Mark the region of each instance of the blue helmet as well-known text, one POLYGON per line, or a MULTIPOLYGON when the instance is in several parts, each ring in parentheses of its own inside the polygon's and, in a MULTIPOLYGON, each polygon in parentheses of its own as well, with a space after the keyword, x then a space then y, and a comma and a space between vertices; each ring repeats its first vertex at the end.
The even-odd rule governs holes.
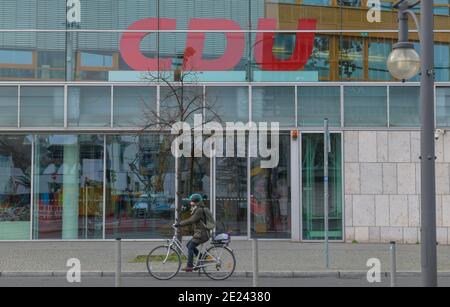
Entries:
POLYGON ((189 198, 190 201, 196 204, 203 202, 203 196, 199 194, 195 193, 197 194, 192 194, 189 198))

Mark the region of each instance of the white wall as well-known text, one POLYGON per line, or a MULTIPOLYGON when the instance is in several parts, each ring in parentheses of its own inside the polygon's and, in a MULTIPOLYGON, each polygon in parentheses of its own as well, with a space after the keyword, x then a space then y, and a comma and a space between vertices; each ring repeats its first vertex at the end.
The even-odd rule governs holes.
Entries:
MULTIPOLYGON (((346 240, 362 242, 387 242, 394 240, 399 242, 416 244, 420 239, 420 131, 348 131, 344 133, 345 191, 346 240)), ((450 235, 450 135, 446 135, 438 140, 436 145, 437 209, 438 240, 440 244, 448 244, 450 235)))

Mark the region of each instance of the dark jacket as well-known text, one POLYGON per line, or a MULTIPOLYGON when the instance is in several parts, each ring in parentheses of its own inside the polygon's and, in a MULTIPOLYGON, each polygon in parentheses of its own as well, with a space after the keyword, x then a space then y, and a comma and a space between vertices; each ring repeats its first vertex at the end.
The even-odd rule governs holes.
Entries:
POLYGON ((205 228, 206 220, 206 215, 205 211, 209 209, 202 204, 196 207, 193 211, 192 216, 188 219, 180 222, 179 224, 181 227, 186 226, 193 225, 193 230, 194 232, 192 240, 194 242, 200 244, 204 243, 208 241, 210 237, 210 232, 205 228))

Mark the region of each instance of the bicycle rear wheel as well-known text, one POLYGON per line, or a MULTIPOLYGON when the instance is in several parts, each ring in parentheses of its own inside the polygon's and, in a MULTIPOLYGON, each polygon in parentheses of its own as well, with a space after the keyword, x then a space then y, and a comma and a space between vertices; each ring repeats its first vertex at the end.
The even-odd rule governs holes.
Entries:
POLYGON ((147 258, 147 268, 150 275, 159 280, 169 280, 177 275, 181 268, 181 257, 178 251, 171 247, 166 245, 162 245, 155 248, 150 252, 147 258))
POLYGON ((207 251, 203 257, 201 261, 202 269, 205 274, 210 278, 214 280, 224 280, 232 276, 235 270, 236 264, 236 260, 234 254, 232 250, 226 246, 211 246, 207 251))

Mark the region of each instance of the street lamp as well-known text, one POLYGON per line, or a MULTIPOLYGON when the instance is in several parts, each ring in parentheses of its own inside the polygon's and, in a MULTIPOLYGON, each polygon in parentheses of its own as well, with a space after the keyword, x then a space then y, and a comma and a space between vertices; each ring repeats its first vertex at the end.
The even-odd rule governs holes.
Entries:
POLYGON ((396 78, 400 80, 406 80, 410 79, 414 77, 419 73, 421 65, 421 60, 412 43, 399 43, 393 46, 393 50, 388 58, 387 64, 389 72, 396 78))
POLYGON ((421 70, 421 79, 420 96, 422 116, 421 141, 421 246, 421 261, 423 285, 427 287, 434 287, 438 286, 437 275, 437 255, 436 214, 435 147, 435 131, 434 88, 435 77, 434 62, 434 28, 433 0, 424 0, 412 3, 407 0, 400 0, 393 6, 398 9, 399 33, 399 42, 393 46, 393 50, 388 59, 388 68, 393 76, 404 81, 413 77, 419 72, 419 65, 421 70), (413 18, 418 28, 421 47, 421 56, 418 55, 413 46, 408 40, 408 15, 413 18), (420 24, 411 9, 421 3, 420 24))

